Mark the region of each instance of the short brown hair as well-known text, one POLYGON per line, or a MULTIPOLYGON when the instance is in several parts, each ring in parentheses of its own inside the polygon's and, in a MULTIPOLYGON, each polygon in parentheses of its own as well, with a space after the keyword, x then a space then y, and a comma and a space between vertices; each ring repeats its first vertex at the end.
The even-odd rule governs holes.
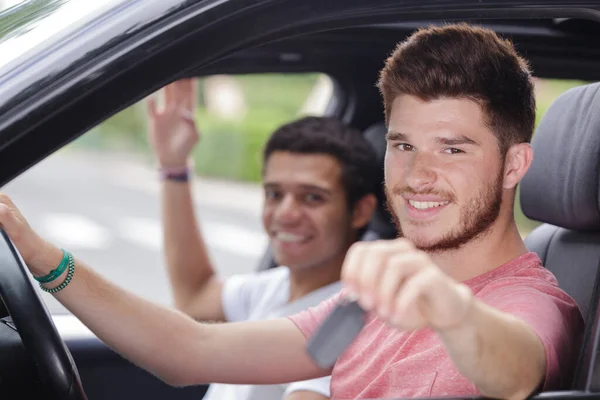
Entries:
POLYGON ((263 158, 265 166, 271 154, 277 151, 284 151, 299 154, 324 154, 332 156, 341 164, 341 182, 345 190, 348 204, 352 210, 356 203, 365 196, 371 194, 382 197, 380 174, 380 169, 374 148, 359 130, 335 118, 307 116, 281 126, 273 133, 265 145, 263 158))
POLYGON ((535 123, 535 104, 534 89, 528 64, 517 53, 511 42, 501 38, 491 30, 462 23, 420 29, 398 45, 381 70, 378 85, 384 100, 386 122, 389 122, 392 103, 399 95, 406 94, 415 96, 425 101, 433 100, 442 97, 471 99, 479 104, 487 117, 486 123, 498 140, 500 150, 503 155, 512 144, 531 141, 535 123))

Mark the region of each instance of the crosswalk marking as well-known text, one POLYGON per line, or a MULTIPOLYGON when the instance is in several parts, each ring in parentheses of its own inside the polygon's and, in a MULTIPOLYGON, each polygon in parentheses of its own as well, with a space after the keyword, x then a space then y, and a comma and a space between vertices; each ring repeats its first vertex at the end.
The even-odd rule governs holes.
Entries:
POLYGON ((266 249, 267 245, 267 238, 265 234, 258 234, 254 231, 247 230, 231 224, 217 223, 203 223, 203 232, 204 238, 209 246, 213 248, 247 257, 258 257, 262 255, 266 249))
MULTIPOLYGON (((107 249, 117 241, 122 239, 141 247, 146 250, 155 251, 163 251, 162 227, 159 220, 151 218, 135 217, 125 217, 117 220, 116 226, 109 228, 102 225, 91 218, 83 215, 72 213, 45 213, 35 222, 42 235, 60 246, 75 250, 82 249, 103 250, 107 249)), ((267 238, 265 234, 236 225, 212 221, 201 222, 202 235, 210 249, 224 252, 242 257, 256 258, 262 255, 267 245, 267 238)))
MULTIPOLYGON (((245 257, 259 257, 265 250, 267 244, 267 240, 264 234, 260 234, 255 231, 249 230, 236 225, 213 222, 203 222, 201 226, 203 237, 207 244, 211 248, 245 257)), ((162 250, 162 229, 160 223, 156 220, 144 218, 123 218, 119 224, 119 231, 122 237, 143 247, 152 250, 162 250)))
POLYGON ((42 235, 47 237, 57 242, 56 244, 61 246, 70 248, 74 250, 82 248, 95 249, 104 249, 108 248, 111 242, 111 235, 108 229, 93 221, 89 218, 82 215, 66 213, 48 213, 41 216, 39 223, 42 235))
POLYGON ((162 251, 162 232, 160 223, 156 220, 141 218, 130 218, 124 218, 119 221, 118 230, 121 237, 146 249, 151 250, 162 251))

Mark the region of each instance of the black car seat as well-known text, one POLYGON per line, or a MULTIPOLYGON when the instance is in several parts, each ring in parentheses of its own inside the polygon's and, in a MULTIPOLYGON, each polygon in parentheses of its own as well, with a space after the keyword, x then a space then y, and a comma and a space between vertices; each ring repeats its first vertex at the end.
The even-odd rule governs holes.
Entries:
POLYGON ((385 138, 387 130, 386 125, 382 122, 373 125, 364 131, 364 135, 374 148, 380 168, 379 184, 379 192, 377 193, 378 201, 378 206, 371 220, 367 230, 361 240, 382 240, 395 238, 397 234, 397 230, 388 211, 385 206, 385 197, 383 188, 384 174, 384 161, 387 144, 385 138))
POLYGON ((579 305, 586 323, 586 330, 572 389, 587 389, 586 381, 592 356, 593 332, 596 328, 596 316, 598 301, 598 275, 600 261, 600 84, 596 83, 571 89, 560 96, 552 105, 542 119, 533 138, 534 158, 530 169, 522 181, 520 188, 520 201, 523 212, 527 217, 544 223, 526 237, 525 242, 528 248, 538 254, 547 269, 555 275, 560 285, 579 305))

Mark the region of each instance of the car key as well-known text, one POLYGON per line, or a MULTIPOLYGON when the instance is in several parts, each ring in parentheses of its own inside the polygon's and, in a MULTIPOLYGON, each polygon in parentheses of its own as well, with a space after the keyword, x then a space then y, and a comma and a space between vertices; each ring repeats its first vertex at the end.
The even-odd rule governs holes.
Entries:
POLYGON ((366 313, 360 306, 355 298, 347 298, 338 304, 328 317, 324 321, 310 339, 307 345, 307 352, 319 367, 324 368, 331 368, 340 356, 356 337, 364 326, 366 313))

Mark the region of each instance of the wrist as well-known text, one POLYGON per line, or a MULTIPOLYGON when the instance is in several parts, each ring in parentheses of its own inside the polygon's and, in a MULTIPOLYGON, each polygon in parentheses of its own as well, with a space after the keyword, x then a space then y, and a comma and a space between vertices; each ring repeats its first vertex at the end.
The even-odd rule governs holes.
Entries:
POLYGON ((32 274, 36 277, 41 277, 46 275, 58 265, 59 265, 63 257, 63 251, 59 248, 49 243, 45 242, 41 247, 42 250, 39 253, 35 258, 29 261, 25 260, 32 274))
POLYGON ((477 301, 469 287, 461 283, 458 283, 457 290, 457 294, 460 301, 460 306, 456 307, 457 313, 456 319, 448 325, 436 329, 439 333, 449 335, 469 331, 474 324, 478 310, 477 301))
POLYGON ((171 157, 173 158, 165 157, 156 157, 157 169, 172 169, 184 167, 188 166, 192 166, 195 162, 191 156, 186 156, 181 158, 179 157, 171 157))
POLYGON ((187 182, 190 180, 193 170, 194 165, 192 161, 187 161, 189 162, 178 164, 167 164, 169 165, 162 164, 158 167, 158 171, 160 180, 163 181, 187 182))

